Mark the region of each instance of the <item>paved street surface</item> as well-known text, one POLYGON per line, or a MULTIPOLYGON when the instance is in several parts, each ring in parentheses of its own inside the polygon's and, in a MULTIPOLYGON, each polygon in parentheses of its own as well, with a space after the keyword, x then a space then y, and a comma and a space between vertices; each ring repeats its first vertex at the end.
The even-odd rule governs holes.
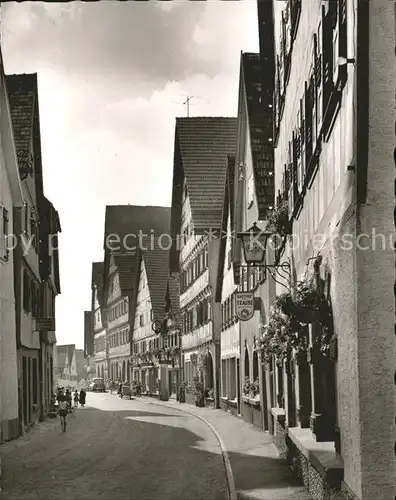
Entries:
POLYGON ((219 442, 209 426, 192 415, 176 410, 182 408, 188 411, 197 412, 217 429, 227 447, 239 499, 306 499, 310 498, 293 478, 287 468, 280 462, 270 437, 238 419, 219 410, 201 409, 172 402, 163 404, 149 398, 134 400, 120 400, 116 395, 87 393, 87 407, 77 410, 69 420, 66 434, 61 433, 58 421, 50 420, 37 426, 24 437, 0 446, 3 468, 1 500, 30 499, 103 499, 198 500, 229 499, 226 472, 219 442))

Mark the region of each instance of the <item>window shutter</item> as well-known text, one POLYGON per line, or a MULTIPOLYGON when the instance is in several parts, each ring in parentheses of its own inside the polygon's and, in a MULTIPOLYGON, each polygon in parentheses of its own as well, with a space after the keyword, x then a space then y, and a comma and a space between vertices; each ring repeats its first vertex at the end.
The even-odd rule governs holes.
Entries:
POLYGON ((313 79, 311 78, 309 86, 306 90, 305 99, 305 158, 306 156, 305 165, 306 170, 308 170, 310 161, 312 156, 313 149, 312 136, 312 124, 313 92, 313 79))
POLYGON ((295 207, 296 205, 299 197, 298 180, 298 169, 297 146, 297 141, 296 134, 294 131, 292 134, 292 148, 293 180, 293 194, 294 202, 293 211, 295 207))
POLYGON ((333 86, 333 46, 332 23, 331 11, 330 10, 326 16, 325 12, 325 8, 323 5, 322 10, 322 48, 323 52, 322 59, 323 97, 323 102, 322 115, 324 118, 330 99, 333 86))

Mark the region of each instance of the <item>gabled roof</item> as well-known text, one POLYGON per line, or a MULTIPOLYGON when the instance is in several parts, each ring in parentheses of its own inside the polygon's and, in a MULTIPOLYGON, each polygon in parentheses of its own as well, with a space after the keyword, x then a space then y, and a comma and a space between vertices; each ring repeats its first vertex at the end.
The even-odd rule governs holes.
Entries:
POLYGON ((170 302, 170 307, 176 323, 176 328, 181 328, 180 300, 180 283, 178 279, 174 279, 170 277, 168 280, 168 287, 167 294, 169 298, 170 302))
POLYGON ((216 302, 221 302, 222 291, 224 275, 224 270, 226 254, 226 247, 228 238, 232 238, 234 234, 234 218, 233 213, 234 209, 233 205, 234 197, 235 162, 235 157, 229 157, 228 160, 227 165, 226 186, 223 206, 222 225, 222 237, 220 242, 219 261, 217 278, 216 282, 215 299, 216 302), (228 219, 230 215, 231 221, 231 234, 228 233, 228 219))
POLYGON ((94 352, 93 325, 92 320, 92 311, 84 311, 84 356, 92 355, 94 352))
POLYGON ((102 305, 103 293, 103 280, 104 266, 104 262, 93 262, 92 264, 91 281, 91 289, 93 290, 95 286, 97 288, 99 305, 101 306, 102 305))
POLYGON ((33 159, 33 146, 32 142, 35 102, 37 95, 37 74, 25 74, 17 75, 6 75, 6 82, 9 100, 14 136, 14 140, 17 156, 19 168, 24 169, 31 167, 33 159))
POLYGON ((43 195, 43 189, 41 147, 40 124, 38 95, 37 74, 28 74, 6 75, 5 78, 10 108, 10 112, 15 146, 20 174, 22 180, 27 176, 27 172, 31 170, 34 164, 34 180, 37 197, 43 195))
POLYGON ((57 352, 58 368, 59 367, 63 369, 65 368, 66 358, 67 356, 69 364, 71 363, 75 349, 75 344, 70 344, 68 345, 58 345, 56 346, 57 352))
POLYGON ((143 246, 148 243, 150 234, 158 235, 166 231, 169 225, 170 208, 166 207, 154 206, 118 205, 116 206, 106 206, 105 223, 104 248, 114 254, 135 253, 139 243, 138 235, 140 230, 147 236, 142 239, 143 246), (116 235, 113 241, 109 236, 116 235), (105 239, 109 238, 107 246, 105 239))
POLYGON ((260 55, 253 53, 242 53, 241 58, 241 70, 244 74, 242 79, 245 91, 249 130, 253 164, 256 195, 258 205, 259 219, 264 220, 274 204, 274 159, 272 115, 272 110, 264 101, 262 97, 263 93, 263 85, 261 76, 260 55))
MULTIPOLYGON (((182 188, 185 179, 190 202, 195 234, 203 233, 209 229, 219 229, 221 226, 227 155, 235 153, 236 143, 237 119, 220 117, 196 117, 192 118, 176 118, 172 208, 178 201, 178 193, 182 188)), ((179 222, 172 219, 172 227, 179 222)))
POLYGON ((126 296, 133 292, 136 284, 136 273, 137 275, 140 260, 138 254, 115 254, 114 257, 114 261, 116 266, 119 279, 119 283, 122 295, 126 296))
POLYGON ((68 352, 69 348, 73 347, 73 345, 57 345, 55 346, 56 350, 56 354, 57 368, 59 368, 63 371, 65 364, 66 356, 68 352))
POLYGON ((164 319, 166 300, 166 293, 169 274, 169 249, 161 249, 157 243, 153 249, 143 250, 142 254, 147 278, 154 319, 156 321, 161 321, 164 319))
POLYGON ((119 278, 122 295, 129 295, 135 288, 138 275, 141 255, 139 249, 150 248, 154 236, 158 237, 163 234, 170 234, 170 207, 142 206, 125 205, 127 206, 106 206, 104 247, 105 251, 104 270, 104 297, 107 297, 107 283, 109 264, 109 256, 113 254, 119 278), (140 239, 139 234, 143 235, 140 239))

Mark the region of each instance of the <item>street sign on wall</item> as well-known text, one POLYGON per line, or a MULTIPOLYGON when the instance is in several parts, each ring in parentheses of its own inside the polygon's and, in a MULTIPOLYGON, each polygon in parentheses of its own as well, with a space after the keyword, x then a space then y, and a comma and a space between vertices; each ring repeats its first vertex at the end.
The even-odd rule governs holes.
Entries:
POLYGON ((254 315, 254 296, 253 292, 236 292, 235 297, 236 311, 236 315, 239 320, 243 321, 247 321, 251 319, 254 315))
POLYGON ((36 331, 40 332, 51 331, 55 331, 55 318, 37 318, 36 321, 36 331))

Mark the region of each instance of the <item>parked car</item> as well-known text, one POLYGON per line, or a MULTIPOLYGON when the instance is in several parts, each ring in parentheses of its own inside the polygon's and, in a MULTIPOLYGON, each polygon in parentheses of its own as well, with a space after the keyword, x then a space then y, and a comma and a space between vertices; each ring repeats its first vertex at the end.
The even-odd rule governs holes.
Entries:
POLYGON ((94 378, 90 384, 89 386, 89 390, 93 392, 106 392, 106 389, 105 384, 103 378, 94 378))

